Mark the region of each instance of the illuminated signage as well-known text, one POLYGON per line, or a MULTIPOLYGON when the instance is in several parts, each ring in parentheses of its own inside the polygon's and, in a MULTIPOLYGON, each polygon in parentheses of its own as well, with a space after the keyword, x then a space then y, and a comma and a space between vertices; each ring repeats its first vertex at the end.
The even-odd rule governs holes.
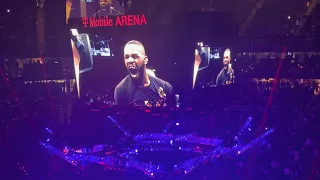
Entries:
POLYGON ((86 17, 82 18, 82 21, 83 27, 87 28, 88 27, 111 27, 116 26, 120 27, 131 26, 142 26, 147 25, 147 20, 145 16, 146 15, 124 15, 122 16, 116 16, 116 18, 111 17, 107 16, 101 17, 86 17))

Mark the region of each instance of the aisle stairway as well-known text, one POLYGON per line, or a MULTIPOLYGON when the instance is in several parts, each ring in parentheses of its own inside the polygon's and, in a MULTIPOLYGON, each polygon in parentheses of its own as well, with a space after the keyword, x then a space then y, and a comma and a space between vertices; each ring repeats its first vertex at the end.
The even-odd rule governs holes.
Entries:
POLYGON ((256 3, 256 5, 252 10, 250 14, 242 24, 240 27, 239 36, 244 36, 251 24, 256 15, 259 8, 262 8, 263 5, 265 0, 258 0, 256 3))
POLYGON ((300 21, 299 28, 297 28, 294 34, 296 36, 298 36, 305 25, 308 19, 308 18, 312 13, 317 5, 319 5, 320 0, 312 0, 311 4, 310 4, 305 13, 303 17, 302 17, 300 21))

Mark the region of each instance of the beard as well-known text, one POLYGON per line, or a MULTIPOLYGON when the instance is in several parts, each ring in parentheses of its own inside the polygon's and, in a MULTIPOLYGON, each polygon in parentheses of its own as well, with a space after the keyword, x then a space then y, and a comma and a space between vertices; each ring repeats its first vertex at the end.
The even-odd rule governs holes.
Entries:
POLYGON ((224 68, 228 68, 228 67, 230 63, 229 61, 224 61, 223 64, 224 68))
POLYGON ((128 73, 131 77, 132 78, 136 80, 142 79, 146 68, 144 65, 140 67, 135 63, 131 63, 127 65, 127 69, 128 73))

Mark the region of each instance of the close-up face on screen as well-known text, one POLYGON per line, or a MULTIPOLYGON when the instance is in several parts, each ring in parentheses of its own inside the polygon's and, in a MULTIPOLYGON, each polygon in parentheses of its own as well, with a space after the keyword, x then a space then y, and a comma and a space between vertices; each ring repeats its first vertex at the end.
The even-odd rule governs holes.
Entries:
POLYGON ((109 33, 106 31, 100 30, 81 32, 77 29, 70 29, 72 53, 73 55, 78 97, 90 103, 100 103, 108 105, 127 106, 166 107, 173 94, 173 87, 170 82, 173 74, 168 73, 168 66, 162 64, 166 63, 169 64, 171 59, 170 46, 165 40, 157 38, 150 43, 149 36, 156 36, 165 38, 166 34, 154 34, 146 36, 147 28, 137 28, 134 30, 124 30, 120 32, 109 33), (161 55, 162 51, 167 54, 161 55), (169 48, 169 50, 163 48, 165 47, 169 48), (132 32, 129 34, 124 32, 132 32))
POLYGON ((205 45, 203 42, 198 42, 195 51, 194 69, 193 76, 193 89, 204 88, 210 88, 229 85, 235 83, 235 74, 234 70, 232 66, 232 53, 231 49, 227 48, 217 47, 213 47, 209 45, 205 45))

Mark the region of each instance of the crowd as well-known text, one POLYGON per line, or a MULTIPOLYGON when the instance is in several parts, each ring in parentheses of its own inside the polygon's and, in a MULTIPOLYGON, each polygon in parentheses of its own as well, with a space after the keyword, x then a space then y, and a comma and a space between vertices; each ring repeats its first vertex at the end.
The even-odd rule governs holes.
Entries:
MULTIPOLYGON (((236 158, 223 157, 218 161, 197 170, 184 178, 213 179, 231 178, 236 179, 254 179, 319 179, 319 138, 317 134, 319 125, 317 120, 320 116, 319 96, 314 96, 312 92, 307 88, 300 86, 293 88, 282 83, 272 96, 272 100, 267 114, 268 126, 274 126, 277 130, 262 146, 254 149, 243 156, 236 158), (219 163, 218 168, 215 163, 219 163)), ((15 176, 19 179, 55 179, 74 178, 103 177, 107 176, 112 177, 120 176, 128 179, 128 173, 116 173, 102 170, 98 167, 91 167, 87 169, 74 168, 69 164, 55 156, 51 156, 39 146, 38 141, 44 137, 40 129, 44 127, 43 125, 67 123, 55 119, 53 111, 58 114, 60 105, 67 99, 67 95, 62 91, 61 84, 57 83, 46 84, 42 83, 25 84, 20 82, 8 84, 1 78, 1 104, 0 108, 1 116, 1 130, 0 141, 6 148, 3 152, 3 162, 8 164, 9 170, 1 175, 15 176), (48 93, 48 86, 52 92, 50 97, 48 93)), ((256 114, 255 120, 259 123, 263 116, 272 87, 272 82, 256 82, 251 84, 239 85, 233 99, 228 106, 227 114, 232 117, 236 117, 245 112, 236 112, 232 107, 245 107, 246 111, 256 114), (261 107, 255 109, 249 107, 261 107)), ((225 117, 225 111, 217 112, 225 117)), ((93 96, 98 100, 100 96, 93 96)), ((73 123, 71 115, 71 123, 73 123)))
POLYGON ((62 60, 58 59, 54 60, 44 61, 40 59, 37 60, 29 62, 23 64, 22 73, 23 80, 29 81, 44 80, 56 80, 63 79, 65 74, 65 68, 62 68, 62 60))
MULTIPOLYGON (((251 36, 258 37, 265 36, 269 37, 282 36, 294 36, 296 32, 301 32, 299 28, 303 28, 303 26, 299 26, 308 18, 304 15, 308 12, 308 8, 312 6, 315 1, 311 0, 300 0, 294 1, 285 0, 281 1, 271 0, 255 0, 233 1, 211 0, 204 1, 197 3, 192 6, 194 9, 199 7, 197 6, 201 3, 202 9, 200 10, 207 12, 230 12, 233 14, 235 22, 240 25, 242 29, 240 34, 246 36, 253 37, 251 36)), ((307 28, 310 30, 304 30, 303 35, 311 35, 311 28, 307 28)))
POLYGON ((276 1, 270 0, 272 1, 263 1, 259 7, 256 7, 257 9, 254 17, 250 23, 250 27, 247 31, 247 35, 260 37, 263 36, 273 37, 276 36, 293 36, 296 30, 300 29, 300 24, 311 2, 303 0, 295 1, 296 2, 288 1, 276 1))
POLYGON ((297 78, 295 79, 303 78, 314 79, 318 77, 317 73, 320 69, 320 63, 318 62, 319 58, 320 58, 318 54, 302 54, 304 53, 296 54, 286 52, 285 59, 281 60, 282 53, 273 54, 265 55, 261 58, 261 54, 249 53, 242 54, 236 57, 237 61, 233 65, 236 70, 240 76, 244 76, 262 78, 273 78, 277 72, 280 62, 282 63, 281 68, 280 77, 285 78, 297 78))
MULTIPOLYGON (((319 127, 320 110, 319 81, 311 81, 311 85, 302 79, 315 79, 318 75, 320 66, 318 61, 320 57, 316 54, 310 56, 304 55, 293 59, 289 53, 283 63, 280 75, 281 79, 273 92, 274 77, 279 66, 280 58, 272 56, 262 59, 253 54, 242 54, 237 60, 233 66, 238 77, 255 77, 259 80, 244 82, 239 78, 234 86, 226 87, 220 92, 216 92, 213 105, 201 117, 195 120, 206 122, 196 126, 200 130, 210 131, 217 116, 223 121, 226 126, 232 126, 231 120, 250 114, 254 115, 254 124, 251 128, 253 132, 262 122, 266 121, 266 127, 275 127, 276 131, 259 146, 239 157, 220 157, 215 161, 202 166, 191 174, 181 179, 254 179, 268 180, 289 179, 320 179, 320 144, 319 127)), ((1 167, 0 179, 133 179, 147 179, 145 175, 129 170, 125 172, 117 172, 109 171, 107 167, 95 166, 90 166, 84 169, 75 167, 58 157, 47 152, 39 145, 39 141, 46 137, 43 131, 44 127, 51 126, 71 130, 63 133, 55 144, 66 145, 63 139, 71 141, 90 141, 88 137, 80 137, 81 140, 69 137, 73 134, 79 134, 78 129, 79 118, 96 124, 95 127, 104 128, 99 124, 98 116, 83 116, 82 113, 86 112, 89 106, 114 106, 112 89, 101 92, 87 92, 83 102, 77 100, 77 95, 74 88, 64 80, 74 78, 71 71, 62 67, 61 60, 47 62, 36 61, 25 64, 17 78, 7 80, 5 76, 0 76, 0 151, 1 167)), ((245 2, 235 2, 211 1, 205 1, 204 11, 218 11, 223 10, 237 12, 241 11, 242 16, 238 16, 240 23, 250 16, 254 16, 248 23, 247 35, 254 36, 292 36, 300 27, 301 21, 311 2, 301 0, 293 2, 287 0, 281 1, 269 0, 259 4, 255 1, 245 2), (237 8, 241 5, 247 8, 237 8)), ((33 55, 36 45, 31 39, 35 39, 34 35, 25 37, 26 30, 19 34, 21 23, 13 23, 15 31, 4 29, 1 38, 6 46, 2 46, 3 52, 15 49, 19 49, 33 55), (22 44, 17 43, 18 39, 24 39, 22 44)), ((0 21, 11 25, 13 16, 8 9, 0 21)), ((32 31, 36 27, 29 27, 28 22, 35 22, 34 17, 26 16, 23 21, 24 27, 32 31)), ((193 1, 187 1, 198 8, 199 4, 195 5, 193 1)), ((212 99, 208 98, 206 102, 211 103, 212 99)), ((99 131, 97 128, 90 131, 99 131)))

